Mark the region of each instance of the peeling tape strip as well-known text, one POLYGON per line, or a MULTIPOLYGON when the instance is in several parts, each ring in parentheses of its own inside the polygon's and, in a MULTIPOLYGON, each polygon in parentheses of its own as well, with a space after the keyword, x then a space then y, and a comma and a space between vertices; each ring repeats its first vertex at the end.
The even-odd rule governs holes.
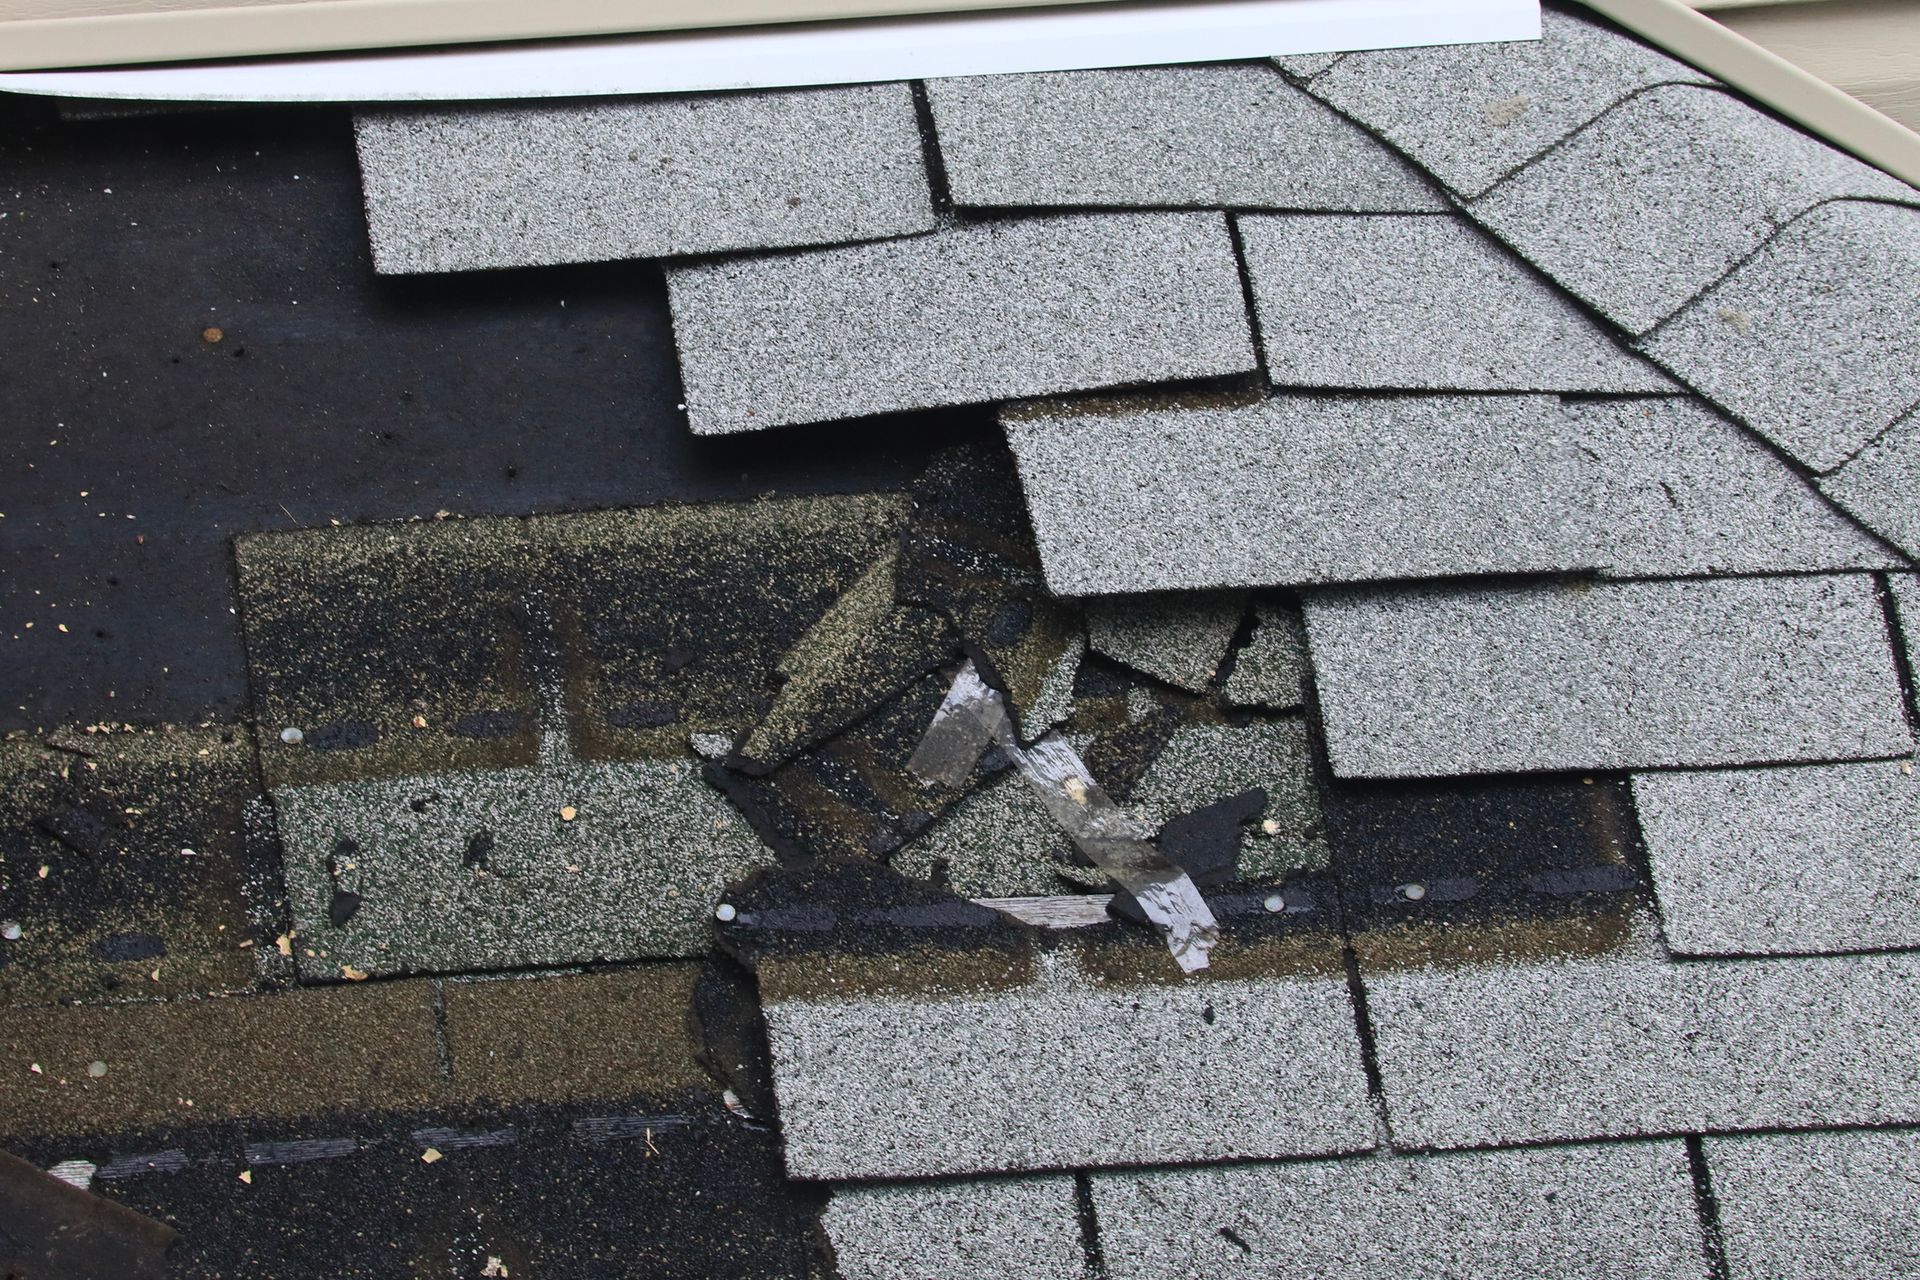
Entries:
POLYGON ((1032 926, 1060 929, 1087 927, 1108 922, 1112 918, 1107 909, 1114 896, 1109 894, 1037 896, 971 899, 973 903, 1012 917, 1032 926))
POLYGON ((1194 972, 1208 967, 1208 952, 1218 940, 1218 923, 1188 873, 1166 860, 1099 785, 1069 742, 1053 733, 1029 747, 1020 747, 1000 693, 984 684, 970 662, 963 666, 908 765, 922 780, 960 786, 990 741, 999 744, 1023 779, 1078 848, 1138 901, 1143 913, 1162 931, 1171 952, 1183 971, 1194 972))

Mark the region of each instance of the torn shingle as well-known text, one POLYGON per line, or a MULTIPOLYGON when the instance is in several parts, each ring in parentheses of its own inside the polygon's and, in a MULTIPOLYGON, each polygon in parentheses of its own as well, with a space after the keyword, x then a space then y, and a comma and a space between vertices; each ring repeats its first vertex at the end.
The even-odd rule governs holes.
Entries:
POLYGON ((1704 1146, 1731 1280, 1770 1280, 1775 1277, 1818 1277, 1822 1280, 1877 1280, 1911 1273, 1915 1257, 1920 1257, 1920 1133, 1855 1131, 1706 1138, 1704 1146))
POLYGON ((932 1275, 957 1280, 1066 1280, 1085 1274, 1074 1180, 1063 1176, 840 1187, 834 1190, 821 1221, 835 1254, 836 1274, 844 1280, 919 1280, 932 1275))
POLYGON ((1836 472, 1819 481, 1822 489, 1837 503, 1911 556, 1920 557, 1920 473, 1920 413, 1911 413, 1862 450, 1836 472))
POLYGON ((1283 395, 1260 401, 1121 399, 1023 406, 1003 411, 1050 587, 1064 595, 1598 568, 1620 575, 1870 568, 1892 563, 1875 542, 1834 511, 1794 473, 1733 424, 1681 399, 1578 405, 1532 396, 1335 397, 1283 395))
POLYGON ((1545 9, 1540 41, 1362 52, 1348 55, 1310 81, 1312 93, 1380 135, 1457 192, 1472 197, 1628 95, 1655 84, 1710 82, 1700 73, 1633 39, 1553 9, 1545 9))
POLYGON ((1268 963, 1251 952, 1240 962, 1261 972, 1176 981, 1162 951, 1146 981, 1097 976, 1068 949, 1041 954, 1030 979, 983 988, 964 981, 964 958, 887 957, 886 987, 932 986, 937 995, 878 989, 862 995, 817 966, 759 967, 789 1172, 807 1179, 906 1177, 1137 1163, 1161 1163, 1357 1151, 1373 1145, 1373 1122, 1335 936, 1285 943, 1268 963))
POLYGON ((1312 751, 1304 721, 1296 718, 1239 725, 1194 723, 1176 729, 1135 790, 1128 809, 1139 814, 1149 829, 1157 829, 1182 814, 1257 787, 1267 795, 1257 825, 1242 834, 1238 877, 1249 880, 1279 880, 1294 872, 1323 869, 1327 863, 1327 850, 1313 777, 1312 751))
POLYGON ((1188 596, 1148 596, 1131 599, 1104 599, 1090 603, 1086 613, 1089 644, 1093 650, 1143 673, 1194 693, 1204 693, 1226 656, 1246 609, 1245 597, 1236 593, 1210 593, 1188 596))
POLYGON ((1297 607, 1270 602, 1256 604, 1256 626, 1244 647, 1238 653, 1224 689, 1226 700, 1235 706, 1255 706, 1275 711, 1291 710, 1304 704, 1309 673, 1304 621, 1297 607))
POLYGON ((926 237, 796 254, 730 260, 669 268, 668 281, 692 430, 710 434, 1123 384, 1213 377, 1250 371, 1254 359, 1235 255, 1221 214, 1131 213, 1066 216, 959 226, 926 237))
POLYGON ((910 87, 892 84, 803 91, 502 107, 364 112, 356 117, 356 133, 376 269, 383 273, 465 270, 749 250, 870 239, 930 230, 935 220, 910 87))
POLYGON ((1852 759, 1905 754, 1913 749, 1881 610, 1868 576, 1835 576, 1522 586, 1460 590, 1417 588, 1315 593, 1305 605, 1313 662, 1332 766, 1340 776, 1426 776, 1562 768, 1637 768, 1852 759))
POLYGON ((1911 955, 1718 961, 1675 964, 1666 960, 1649 921, 1625 944, 1598 954, 1444 966, 1361 966, 1395 1143, 1421 1149, 1691 1132, 1709 1129, 1905 1123, 1920 1119, 1920 1068, 1907 1048, 1920 1030, 1919 968, 1911 955))
POLYGON ((1623 104, 1471 205, 1472 216, 1563 286, 1631 333, 1642 333, 1681 308, 1761 246, 1777 227, 1825 200, 1846 196, 1915 199, 1914 189, 1717 90, 1675 86, 1654 89, 1623 104))
POLYGON ((1920 272, 1920 210, 1869 202, 1840 201, 1818 209, 1780 233, 1758 254, 1645 341, 1650 356, 1817 472, 1837 467, 1920 401, 1920 308, 1911 285, 1920 272))
POLYGON ((699 954, 707 945, 710 914, 728 884, 773 859, 738 813, 702 781, 692 760, 575 764, 278 788, 273 796, 284 844, 289 899, 301 944, 295 956, 306 978, 340 977, 344 965, 371 974, 556 965, 593 960, 699 954), (359 907, 337 927, 328 918, 336 890, 359 895, 359 907), (484 861, 465 858, 479 832, 487 836, 484 861))
POLYGON ((1358 1280, 1431 1280, 1468 1275, 1485 1280, 1527 1280, 1548 1276, 1625 1280, 1654 1276, 1707 1280, 1686 1150, 1677 1141, 1387 1158, 1362 1158, 1093 1175, 1092 1184, 1103 1255, 1112 1280, 1164 1280, 1168 1277, 1246 1274, 1354 1277, 1358 1280))
POLYGON ((1815 953, 1920 946, 1920 781, 1910 761, 1879 761, 1806 767, 1643 774, 1634 779, 1634 797, 1646 840, 1668 942, 1684 954, 1815 953))
POLYGON ((953 201, 960 206, 1209 207, 1368 211, 1427 211, 1445 208, 1443 197, 1416 171, 1361 129, 1289 83, 1272 67, 1230 66, 1142 68, 937 79, 926 86, 953 201))
POLYGON ((1242 215, 1238 219, 1269 378, 1276 386, 1484 391, 1657 392, 1674 388, 1664 374, 1624 348, 1559 292, 1462 218, 1424 216, 1385 217, 1242 215))

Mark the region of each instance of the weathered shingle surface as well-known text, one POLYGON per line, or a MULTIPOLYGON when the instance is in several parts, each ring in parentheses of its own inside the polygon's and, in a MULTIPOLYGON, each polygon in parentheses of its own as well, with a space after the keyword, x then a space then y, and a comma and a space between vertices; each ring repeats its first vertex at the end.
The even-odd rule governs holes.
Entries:
POLYGON ((1246 599, 1241 593, 1223 592, 1094 602, 1086 611, 1089 647, 1110 658, 1191 692, 1205 692, 1224 660, 1246 611, 1246 599))
POLYGON ((1823 206, 1781 232, 1751 259, 1648 339, 1644 349, 1683 379, 1817 472, 1837 467, 1920 401, 1920 306, 1911 284, 1920 274, 1920 210, 1896 205, 1844 200, 1823 206))
POLYGON ((1269 376, 1275 386, 1513 391, 1658 392, 1674 386, 1664 375, 1624 349, 1564 296, 1463 219, 1453 217, 1248 215, 1238 219, 1269 376))
POLYGON ((1624 98, 1655 84, 1707 82, 1700 73, 1650 48, 1589 21, 1551 8, 1542 13, 1543 37, 1540 41, 1351 53, 1309 81, 1310 91, 1381 135, 1456 192, 1473 197, 1624 98))
POLYGON ((355 118, 375 267, 385 273, 465 270, 747 250, 859 240, 926 231, 934 225, 932 203, 910 87, 896 84, 766 94, 643 99, 476 109, 372 111, 355 118))
POLYGON ((933 80, 926 87, 953 202, 967 206, 1112 206, 1209 207, 1368 211, 1440 210, 1446 202, 1425 178, 1360 128, 1293 86, 1273 67, 1232 65, 1085 71, 933 80))
POLYGON ((1826 503, 1806 482, 1733 424, 1689 401, 1664 399, 1567 405, 1552 397, 1336 397, 1284 395, 1268 399, 1193 401, 1122 400, 1011 409, 1002 418, 1019 466, 1049 585, 1060 594, 1077 594, 1605 568, 1616 574, 1648 575, 1886 567, 1898 562, 1826 503))
POLYGON ((1601 955, 1425 967, 1362 966, 1393 1138, 1400 1145, 1443 1148, 1730 1129, 1908 1123, 1920 1120, 1920 1068, 1907 1047, 1920 1028, 1919 968, 1911 954, 1671 963, 1651 936, 1601 955))
POLYGON ((1161 1280, 1165 1277, 1247 1274, 1431 1280, 1468 1275, 1494 1280, 1525 1280, 1546 1276, 1617 1280, 1653 1276, 1706 1279, 1707 1271, 1685 1151, 1677 1141, 1389 1158, 1368 1158, 1094 1175, 1093 1205, 1101 1226, 1102 1255, 1114 1280, 1161 1280))
POLYGON ((975 993, 780 998, 763 990, 789 1172, 802 1178, 875 1178, 1349 1152, 1372 1146, 1373 1124, 1345 980, 1331 951, 1331 963, 1304 975, 1178 985, 1090 984, 1056 953, 1030 983, 975 993), (912 1079, 899 1089, 876 1089, 873 1082, 894 1076, 911 1063, 912 1079))
POLYGON ((1837 471, 1821 480, 1821 487, 1834 501, 1909 555, 1920 558, 1920 413, 1909 414, 1861 451, 1837 471))
POLYGON ((671 269, 668 278, 692 429, 708 434, 1122 384, 1213 377, 1250 370, 1255 361, 1235 259, 1224 219, 1218 214, 1141 213, 1072 216, 961 226, 920 238, 771 257, 733 259, 671 269))
POLYGON ((851 1186, 835 1189, 822 1219, 841 1280, 914 1280, 934 1276, 965 1280, 1071 1280, 1086 1273, 1073 1180, 1067 1177, 1032 1177, 908 1184, 851 1186))
POLYGON ((1427 588, 1316 593, 1307 601, 1307 623, 1333 768, 1347 776, 1432 776, 1509 770, 1681 766, 1879 757, 1906 753, 1912 745, 1884 621, 1871 578, 1839 576, 1524 586, 1474 589, 1427 588))
POLYGON ((1920 778, 1910 759, 1767 769, 1644 774, 1635 778, 1634 795, 1651 862, 1667 939, 1676 951, 1693 954, 1814 953, 1920 946, 1920 778))
POLYGON ((1472 215, 1565 287, 1630 332, 1641 333, 1670 315, 1760 247, 1776 228, 1824 200, 1850 195, 1911 200, 1913 189, 1716 89, 1674 85, 1633 97, 1471 205, 1472 215))
POLYGON ((1920 1179, 1920 1135, 1910 1131, 1883 1132, 1859 1131, 1707 1138, 1704 1145, 1731 1280, 1814 1280, 1873 1280, 1913 1274, 1920 1251, 1920 1221, 1913 1213, 1916 1181, 1920 1179))

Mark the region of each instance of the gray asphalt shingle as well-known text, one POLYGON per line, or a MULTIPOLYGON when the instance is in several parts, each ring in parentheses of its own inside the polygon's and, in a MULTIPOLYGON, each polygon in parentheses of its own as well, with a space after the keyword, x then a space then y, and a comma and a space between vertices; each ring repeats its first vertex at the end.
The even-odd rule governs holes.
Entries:
POLYGON ((958 206, 1087 206, 1222 207, 1365 211, 1438 210, 1447 207, 1441 194, 1405 161, 1266 65, 1120 69, 929 80, 927 90, 951 197, 958 206))
POLYGON ((1849 196, 1913 199, 1913 189, 1718 90, 1674 85, 1655 89, 1627 101, 1472 204, 1473 216, 1566 288, 1633 334, 1646 331, 1718 280, 1766 241, 1778 226, 1826 199, 1849 196))
POLYGON ((1920 210, 1879 203, 1844 201, 1823 206, 1774 237, 1762 251, 1650 337, 1643 347, 1653 358, 1817 472, 1836 468, 1920 401, 1920 298, 1912 284, 1920 275, 1920 210))
POLYGON ((1582 1280, 1636 1280, 1640 1277, 1705 1278, 1707 1274, 1686 1152, 1677 1141, 1404 1157, 1377 1157, 1094 1175, 1091 1181, 1104 1261, 1113 1280, 1239 1275, 1348 1277, 1357 1280, 1427 1280, 1471 1276, 1486 1280, 1526 1280, 1548 1276, 1582 1280))
POLYGON ((1334 938, 1327 938, 1322 962, 1299 974, 1167 984, 1092 980, 1063 951, 1043 954, 1033 982, 977 992, 947 981, 941 995, 884 994, 787 997, 761 983, 789 1173, 802 1178, 914 1177, 994 1171, 1344 1153, 1371 1147, 1373 1128, 1356 1029, 1334 938), (874 1088, 905 1068, 911 1072, 900 1088, 874 1088))
POLYGON ((820 1220, 834 1251, 837 1276, 844 1280, 916 1280, 936 1276, 951 1280, 1066 1280, 1086 1274, 1073 1179, 1065 1176, 836 1187, 820 1220))
POLYGON ((1910 761, 1877 761, 1774 769, 1642 774, 1634 779, 1634 792, 1669 944, 1686 954, 1820 953, 1920 945, 1920 781, 1910 761))
POLYGON ((1269 377, 1276 386, 1450 390, 1539 390, 1605 392, 1656 392, 1675 388, 1665 375, 1619 345, 1569 300, 1463 218, 1426 216, 1243 215, 1238 220, 1269 377))
POLYGON ((1875 1280, 1912 1275, 1920 1250, 1920 1133, 1855 1131, 1708 1138, 1704 1145, 1731 1280, 1875 1280))
POLYGON ((1920 673, 1920 576, 1912 573, 1890 574, 1888 580, 1899 632, 1899 639, 1907 656, 1909 672, 1920 673))
POLYGON ((1246 597, 1237 593, 1201 593, 1192 595, 1103 600, 1090 603, 1086 615, 1089 645, 1093 650, 1144 673, 1195 693, 1205 692, 1225 657, 1246 610, 1246 597))
POLYGON ((952 227, 930 236, 795 254, 733 259, 669 268, 668 281, 691 428, 709 434, 1124 384, 1212 377, 1250 371, 1255 363, 1236 259, 1223 216, 1204 213, 1128 213, 1066 216, 952 227))
POLYGON ((1313 593, 1305 602, 1312 657, 1333 769, 1342 776, 1440 776, 1513 770, 1639 768, 1852 759, 1905 754, 1913 748, 1884 620, 1870 577, 1835 576, 1554 584, 1470 589, 1414 588, 1313 593))
POLYGON ((356 116, 356 134, 376 270, 385 273, 466 270, 773 248, 876 238, 929 230, 935 218, 910 87, 892 84, 791 92, 452 109, 367 111, 356 116))
POLYGON ((1920 960, 1910 954, 1671 963, 1665 959, 1648 922, 1640 938, 1610 954, 1447 966, 1362 969, 1391 1130, 1396 1144, 1442 1148, 1733 1129, 1904 1123, 1920 1120, 1920 1067, 1909 1049, 1920 1029, 1920 960))
POLYGON ((1282 395, 1267 399, 1113 400, 1010 408, 1001 417, 1019 468, 1049 587, 1067 595, 1603 568, 1619 576, 1885 567, 1896 562, 1761 445, 1733 424, 1682 398, 1564 405, 1556 398, 1524 396, 1341 397, 1282 395))
POLYGON ((1256 606, 1256 626, 1244 647, 1239 651, 1224 690, 1228 703, 1241 706, 1259 706, 1274 710, 1286 710, 1303 705, 1309 676, 1304 623, 1298 608, 1263 601, 1256 606))
POLYGON ((1705 76, 1657 51, 1599 25, 1553 9, 1545 9, 1540 41, 1351 53, 1309 81, 1310 91, 1383 137, 1455 191, 1472 197, 1630 94, 1655 84, 1708 82, 1705 76))
POLYGON ((1920 413, 1913 413, 1895 424, 1838 470, 1820 481, 1821 488, 1835 501, 1874 530, 1912 556, 1920 557, 1920 413))

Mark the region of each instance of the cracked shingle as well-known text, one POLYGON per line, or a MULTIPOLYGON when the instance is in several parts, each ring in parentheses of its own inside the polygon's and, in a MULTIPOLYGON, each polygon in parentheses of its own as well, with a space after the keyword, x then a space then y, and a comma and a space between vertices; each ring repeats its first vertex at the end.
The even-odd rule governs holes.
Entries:
POLYGON ((1310 91, 1386 139, 1451 188, 1467 196, 1478 195, 1508 173, 1632 93, 1658 83, 1708 83, 1700 73, 1644 45, 1590 22, 1548 8, 1542 14, 1542 38, 1536 42, 1465 45, 1353 53, 1311 78, 1310 91))
POLYGON ((1223 662, 1246 609, 1245 597, 1237 593, 1207 593, 1194 595, 1101 600, 1090 604, 1086 614, 1089 644, 1093 650, 1144 673, 1194 693, 1204 693, 1223 662))
POLYGON ((1614 952, 1450 966, 1362 967, 1391 1130, 1398 1145, 1439 1148, 1692 1132, 1715 1129, 1914 1122, 1920 1118, 1920 1068, 1908 1048, 1920 1030, 1920 962, 1907 954, 1670 963, 1644 922, 1640 937, 1614 952))
POLYGON ((1132 383, 1205 378, 1245 372, 1255 365, 1235 255, 1221 214, 1132 213, 1067 216, 955 227, 927 237, 797 254, 728 260, 669 269, 668 280, 692 429, 707 434, 1132 383))
POLYGON ((1269 377, 1276 386, 1487 391, 1655 392, 1673 389, 1671 381, 1637 355, 1628 353, 1568 299, 1465 220, 1448 217, 1242 215, 1238 220, 1269 377))
POLYGON ((1911 556, 1920 557, 1920 414, 1910 414, 1862 450, 1836 472, 1820 480, 1821 487, 1833 500, 1911 556))
POLYGON ((844 1280, 914 1280, 935 1275, 952 1280, 1066 1280, 1086 1274, 1074 1182, 1070 1177, 1038 1177, 836 1187, 821 1218, 835 1255, 836 1274, 844 1280))
POLYGON ((896 84, 776 93, 671 97, 579 104, 365 112, 355 123, 376 270, 385 273, 468 270, 759 249, 877 238, 929 230, 934 217, 914 105, 908 85, 896 84))
POLYGON ((1256 625, 1250 638, 1239 652, 1223 692, 1230 705, 1263 707, 1272 710, 1287 710, 1303 705, 1309 675, 1304 624, 1298 608, 1264 601, 1256 606, 1256 625))
POLYGON ((1440 194, 1405 161, 1270 68, 1253 66, 1141 68, 938 79, 926 86, 952 199, 959 206, 1087 206, 1226 207, 1384 211, 1439 210, 1446 206, 1440 194))
POLYGON ((1879 602, 1868 576, 1834 576, 1556 584, 1471 589, 1413 588, 1315 593, 1305 602, 1312 656, 1333 769, 1341 776, 1428 776, 1566 768, 1638 768, 1853 759, 1906 754, 1912 746, 1879 602))
POLYGON ((1920 1133, 1856 1131, 1706 1138, 1704 1150, 1712 1184, 1730 1280, 1801 1278, 1828 1280, 1877 1280, 1912 1273, 1914 1259, 1920 1256, 1920 1133))
POLYGON ((1645 774, 1635 777, 1634 792, 1669 944, 1685 954, 1814 953, 1920 946, 1920 781, 1910 761, 1877 761, 1790 768, 1645 774))
POLYGON ((1920 274, 1920 210, 1878 203, 1842 201, 1819 208, 1775 237, 1763 250, 1647 339, 1645 349, 1654 359, 1815 471, 1828 471, 1842 463, 1920 401, 1920 303, 1912 284, 1920 274))
POLYGON ((1068 595, 1602 568, 1619 576, 1876 568, 1893 563, 1883 550, 1737 426, 1688 401, 1667 399, 1567 406, 1555 398, 1520 396, 1343 397, 1282 395, 1267 399, 1120 399, 1008 409, 1001 418, 1015 454, 1049 586, 1068 595))
POLYGON ((1825 200, 1848 196, 1914 199, 1914 189, 1718 90, 1676 85, 1654 89, 1623 104, 1472 204, 1472 216, 1564 287, 1633 334, 1650 329, 1725 275, 1767 240, 1779 226, 1825 200))
POLYGON ((1606 1280, 1657 1276, 1705 1280, 1707 1275, 1686 1151, 1677 1141, 1387 1158, 1364 1158, 1093 1175, 1092 1186, 1104 1260, 1113 1280, 1244 1274, 1338 1276, 1364 1280, 1434 1280, 1471 1275, 1482 1280, 1525 1280, 1545 1276, 1606 1280))
MULTIPOLYGON (((761 964, 761 983, 789 1173, 800 1178, 908 1177, 1150 1162, 1181 1162, 1356 1151, 1373 1145, 1373 1122, 1336 938, 1299 943, 1294 963, 1255 977, 1137 983, 1093 976, 1064 952, 1043 953, 1029 980, 980 990, 934 973, 940 995, 851 991, 798 961, 784 977, 761 964), (874 1088, 875 1080, 899 1078, 899 1088, 874 1088)), ((887 973, 898 976, 939 960, 887 957, 887 973)))

